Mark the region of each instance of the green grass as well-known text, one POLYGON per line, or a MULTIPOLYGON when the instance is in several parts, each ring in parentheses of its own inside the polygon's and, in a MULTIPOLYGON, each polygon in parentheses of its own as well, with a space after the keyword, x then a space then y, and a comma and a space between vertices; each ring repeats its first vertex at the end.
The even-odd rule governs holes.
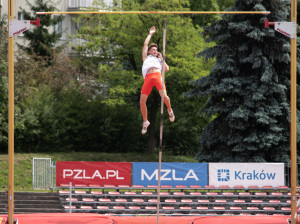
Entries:
MULTIPOLYGON (((111 162, 158 162, 158 153, 153 154, 139 153, 106 153, 84 152, 72 152, 68 153, 25 153, 15 153, 14 161, 15 161, 14 171, 15 175, 14 182, 14 191, 33 191, 32 186, 32 158, 50 158, 54 161, 88 161, 111 162)), ((8 154, 0 154, 0 191, 8 191, 8 154)), ((164 153, 162 155, 162 162, 197 162, 194 158, 186 156, 175 156, 164 153)))

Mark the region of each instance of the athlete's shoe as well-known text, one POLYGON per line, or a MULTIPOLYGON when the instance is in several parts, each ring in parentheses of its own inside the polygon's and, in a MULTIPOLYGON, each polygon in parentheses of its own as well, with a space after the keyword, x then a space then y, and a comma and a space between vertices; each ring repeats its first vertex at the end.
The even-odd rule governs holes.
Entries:
POLYGON ((170 122, 174 122, 175 120, 175 116, 173 110, 171 109, 170 113, 168 110, 169 116, 169 118, 170 122))
POLYGON ((143 127, 141 132, 143 135, 147 133, 147 129, 150 124, 151 123, 147 120, 146 122, 143 122, 143 127))

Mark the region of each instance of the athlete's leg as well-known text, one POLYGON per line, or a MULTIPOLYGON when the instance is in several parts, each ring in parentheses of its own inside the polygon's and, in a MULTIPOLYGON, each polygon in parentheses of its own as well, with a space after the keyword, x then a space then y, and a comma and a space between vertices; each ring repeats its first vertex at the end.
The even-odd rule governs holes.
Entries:
POLYGON ((147 120, 147 111, 146 102, 149 95, 152 89, 153 85, 153 80, 151 76, 151 74, 147 74, 147 75, 144 81, 141 92, 140 99, 140 107, 143 118, 143 121, 146 122, 147 120))
POLYGON ((155 81, 155 85, 157 89, 158 90, 161 97, 162 97, 163 90, 164 90, 164 101, 168 109, 168 112, 171 112, 172 110, 170 102, 170 99, 167 94, 166 90, 166 86, 165 84, 163 89, 162 87, 162 75, 159 73, 158 72, 154 80, 155 81))
MULTIPOLYGON (((170 111, 172 110, 169 96, 167 94, 166 89, 164 89, 164 102, 168 109, 168 112, 172 112, 170 111)), ((163 92, 162 88, 159 92, 159 93, 162 98, 162 90, 163 92)))
POLYGON ((147 99, 152 89, 153 85, 151 77, 151 75, 147 75, 144 81, 144 82, 141 93, 140 100, 140 107, 143 118, 143 125, 142 132, 140 133, 145 134, 147 131, 147 129, 150 124, 150 123, 147 118, 147 107, 146 105, 147 99))
POLYGON ((156 88, 157 88, 159 92, 161 97, 162 97, 162 94, 164 94, 164 102, 166 105, 168 109, 169 119, 172 122, 174 122, 175 118, 175 116, 171 106, 170 99, 168 95, 167 96, 166 86, 162 87, 162 77, 161 75, 155 79, 156 84, 156 88))
POLYGON ((148 96, 149 95, 143 94, 141 94, 140 99, 140 109, 143 117, 143 121, 146 122, 147 120, 147 108, 146 104, 148 96))
MULTIPOLYGON (((166 105, 168 109, 169 119, 172 123, 173 121, 174 123, 175 117, 174 113, 171 107, 170 99, 167 94, 166 89, 164 89, 164 102, 166 105)), ((159 92, 162 98, 162 96, 163 90, 161 89, 159 92)))
POLYGON ((148 126, 150 125, 150 123, 147 118, 147 111, 146 102, 148 97, 149 96, 145 94, 141 94, 140 101, 140 107, 143 118, 143 124, 141 133, 144 134, 146 134, 148 126))

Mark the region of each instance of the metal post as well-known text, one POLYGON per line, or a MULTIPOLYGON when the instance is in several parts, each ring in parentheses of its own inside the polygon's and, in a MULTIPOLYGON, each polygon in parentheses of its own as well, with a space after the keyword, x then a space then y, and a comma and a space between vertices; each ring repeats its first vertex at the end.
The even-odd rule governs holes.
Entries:
POLYGON ((56 166, 55 167, 54 162, 51 162, 51 180, 50 181, 51 185, 51 189, 53 190, 55 185, 54 184, 54 169, 56 166))
MULTIPOLYGON (((14 37, 9 37, 9 31, 8 34, 8 158, 8 214, 8 224, 12 224, 14 219, 14 37)), ((11 20, 13 20, 14 15, 13 0, 8 0, 8 27, 11 20)))
POLYGON ((72 213, 72 182, 70 182, 69 191, 69 213, 72 213))
POLYGON ((32 185, 33 189, 35 189, 35 160, 33 157, 32 161, 32 165, 33 163, 32 168, 32 178, 33 176, 32 180, 33 178, 32 185))
POLYGON ((162 86, 161 105, 161 110, 160 129, 160 135, 159 154, 159 163, 158 176, 157 203, 157 224, 159 223, 159 214, 160 196, 161 177, 161 170, 162 152, 162 146, 163 128, 163 117, 164 99, 164 88, 165 70, 165 54, 166 36, 166 18, 164 18, 163 23, 163 52, 162 57, 163 55, 162 70, 162 86))
MULTIPOLYGON (((290 101, 291 105, 291 122, 290 126, 291 130, 291 138, 290 136, 291 144, 291 200, 291 224, 297 224, 297 197, 296 193, 297 179, 297 138, 296 134, 297 130, 297 94, 296 90, 297 86, 297 70, 296 66, 297 60, 297 26, 295 26, 296 32, 296 37, 291 39, 291 93, 291 97, 290 101)), ((291 0, 291 22, 295 22, 297 24, 297 0, 291 0)))

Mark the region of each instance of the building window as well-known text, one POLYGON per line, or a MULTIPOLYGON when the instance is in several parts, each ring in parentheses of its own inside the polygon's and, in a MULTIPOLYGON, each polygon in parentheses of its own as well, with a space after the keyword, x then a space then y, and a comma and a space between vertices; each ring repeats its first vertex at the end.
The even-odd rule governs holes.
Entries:
POLYGON ((18 12, 18 20, 24 20, 24 13, 22 12, 18 12))
POLYGON ((76 18, 73 18, 71 22, 71 34, 74 35, 78 34, 79 31, 81 26, 83 26, 79 23, 78 23, 76 18))
POLYGON ((55 34, 60 34, 62 38, 62 21, 60 21, 55 25, 54 26, 54 31, 57 33, 55 34))
MULTIPOLYGON (((18 12, 18 20, 24 20, 24 13, 22 12, 18 12)), ((17 36, 24 36, 23 32, 22 32, 17 36)))

